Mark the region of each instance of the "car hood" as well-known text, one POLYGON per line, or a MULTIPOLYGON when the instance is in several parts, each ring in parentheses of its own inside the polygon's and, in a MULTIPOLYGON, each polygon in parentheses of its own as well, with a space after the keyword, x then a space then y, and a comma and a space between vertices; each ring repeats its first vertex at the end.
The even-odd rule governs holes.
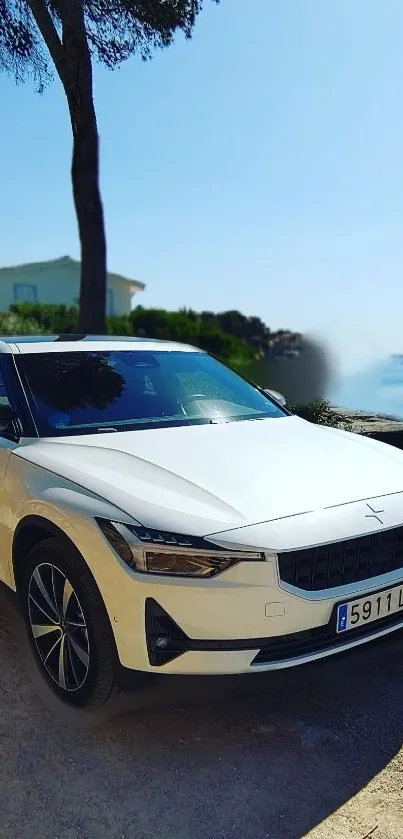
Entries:
POLYGON ((403 453, 392 447, 350 433, 314 425, 294 416, 264 420, 121 432, 26 441, 13 454, 63 477, 105 499, 146 526, 198 535, 206 535, 402 491, 403 487, 403 453))

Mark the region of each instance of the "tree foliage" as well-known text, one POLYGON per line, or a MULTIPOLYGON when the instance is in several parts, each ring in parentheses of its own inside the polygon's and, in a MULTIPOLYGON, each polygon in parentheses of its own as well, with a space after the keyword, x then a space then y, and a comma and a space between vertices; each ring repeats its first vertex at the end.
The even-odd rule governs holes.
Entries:
POLYGON ((154 50, 170 46, 177 30, 182 31, 186 38, 190 38, 197 16, 203 7, 203 0, 0 0, 0 69, 12 74, 17 81, 23 81, 32 76, 42 88, 51 78, 55 71, 63 77, 66 54, 68 50, 67 29, 81 21, 92 56, 110 69, 114 69, 131 56, 137 54, 144 60, 150 59, 154 50))
POLYGON ((268 350, 272 335, 270 330, 259 317, 254 316, 248 317, 236 310, 231 310, 216 314, 211 312, 202 312, 201 316, 204 322, 221 329, 248 343, 255 351, 263 353, 268 350))
POLYGON ((24 81, 27 77, 32 76, 40 89, 51 77, 48 66, 48 58, 27 2, 22 3, 17 0, 0 0, 0 70, 5 71, 13 76, 17 82, 24 81))

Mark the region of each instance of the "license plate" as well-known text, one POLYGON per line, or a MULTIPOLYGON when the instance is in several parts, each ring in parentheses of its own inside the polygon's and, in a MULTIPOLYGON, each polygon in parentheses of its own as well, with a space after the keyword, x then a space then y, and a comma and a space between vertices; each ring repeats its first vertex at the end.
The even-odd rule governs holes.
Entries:
POLYGON ((403 583, 398 586, 345 603, 339 605, 337 611, 337 632, 340 633, 351 630, 401 611, 403 612, 403 583))

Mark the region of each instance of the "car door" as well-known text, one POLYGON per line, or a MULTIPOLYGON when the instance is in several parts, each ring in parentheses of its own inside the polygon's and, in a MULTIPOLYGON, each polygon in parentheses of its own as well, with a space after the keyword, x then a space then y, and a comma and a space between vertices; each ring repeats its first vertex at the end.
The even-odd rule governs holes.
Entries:
POLYGON ((12 451, 18 444, 18 439, 16 436, 12 421, 8 414, 11 409, 11 404, 8 387, 7 386, 3 366, 0 360, 0 580, 4 581, 8 579, 8 564, 7 566, 9 547, 9 531, 5 518, 4 491, 4 480, 9 459, 12 451))

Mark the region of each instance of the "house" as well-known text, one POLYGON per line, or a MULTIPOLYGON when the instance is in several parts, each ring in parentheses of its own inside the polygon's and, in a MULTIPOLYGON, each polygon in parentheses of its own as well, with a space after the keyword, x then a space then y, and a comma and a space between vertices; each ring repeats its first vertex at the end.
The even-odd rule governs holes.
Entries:
MULTIPOLYGON (((80 263, 67 255, 58 259, 43 262, 0 268, 0 311, 7 311, 12 303, 23 301, 34 303, 42 303, 74 305, 78 304, 80 279, 80 263)), ((106 311, 108 315, 123 315, 129 313, 133 307, 133 296, 145 288, 144 284, 136 280, 132 280, 117 274, 107 273, 107 290, 106 311)))

